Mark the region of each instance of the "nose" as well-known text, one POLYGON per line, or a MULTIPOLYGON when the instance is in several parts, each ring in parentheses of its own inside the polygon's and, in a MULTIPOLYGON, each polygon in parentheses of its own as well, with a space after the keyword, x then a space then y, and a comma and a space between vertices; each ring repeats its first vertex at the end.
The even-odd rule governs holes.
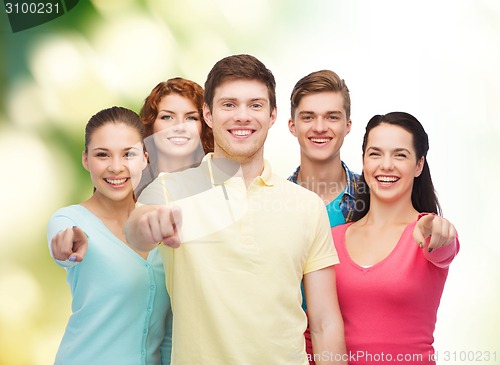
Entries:
POLYGON ((118 156, 116 156, 112 158, 108 167, 108 170, 111 172, 115 173, 123 171, 125 168, 125 164, 124 160, 120 157, 118 156))
POLYGON ((314 120, 312 127, 313 131, 318 133, 322 133, 326 131, 327 130, 327 126, 326 121, 322 118, 324 117, 320 116, 314 120))
POLYGON ((174 120, 173 129, 176 133, 177 132, 185 131, 186 123, 184 121, 177 119, 174 120))
POLYGON ((237 108, 235 115, 235 120, 241 122, 248 122, 250 119, 251 118, 247 108, 246 106, 241 106, 237 108))
POLYGON ((383 156, 381 161, 380 164, 380 168, 383 170, 389 170, 393 169, 394 166, 392 157, 390 156, 383 156))

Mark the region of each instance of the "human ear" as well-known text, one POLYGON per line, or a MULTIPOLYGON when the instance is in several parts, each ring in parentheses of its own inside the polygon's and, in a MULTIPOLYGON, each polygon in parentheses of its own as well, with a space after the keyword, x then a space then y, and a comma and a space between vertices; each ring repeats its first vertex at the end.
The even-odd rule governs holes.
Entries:
POLYGON ((352 125, 352 123, 351 119, 349 119, 346 124, 346 135, 350 133, 352 125))
POLYGON ((213 128, 213 124, 211 112, 209 107, 207 103, 204 103, 203 106, 203 116, 206 123, 210 128, 213 128))
POLYGON ((84 150, 82 153, 82 164, 84 168, 88 171, 89 171, 88 162, 88 157, 86 152, 84 150))
POLYGON ((415 177, 418 177, 422 173, 424 165, 425 165, 425 158, 423 155, 418 162, 417 160, 416 172, 415 173, 415 177))
POLYGON ((289 130, 292 134, 293 135, 296 137, 297 137, 296 132, 296 127, 294 122, 292 118, 291 117, 288 121, 288 124, 289 130))
POLYGON ((143 170, 145 169, 148 163, 148 156, 149 158, 148 152, 144 152, 144 157, 142 169, 143 170))
POLYGON ((275 106, 272 111, 270 117, 270 122, 269 127, 270 129, 275 122, 277 118, 277 109, 275 106))

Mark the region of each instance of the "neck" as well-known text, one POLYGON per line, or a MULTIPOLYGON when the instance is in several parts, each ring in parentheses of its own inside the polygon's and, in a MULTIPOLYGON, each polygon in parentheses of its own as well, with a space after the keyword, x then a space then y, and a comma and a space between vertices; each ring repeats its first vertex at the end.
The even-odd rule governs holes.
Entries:
POLYGON ((385 202, 375 199, 372 194, 370 197, 370 207, 368 212, 362 220, 366 223, 378 226, 385 226, 389 225, 402 224, 406 225, 414 221, 417 217, 418 213, 414 208, 410 200, 401 200, 397 202, 385 202))
POLYGON ((99 193, 94 193, 88 200, 82 203, 82 205, 94 213, 98 217, 102 220, 105 219, 111 219, 119 221, 125 223, 133 209, 135 208, 135 202, 133 198, 132 193, 128 198, 121 201, 115 201, 105 198, 99 193))
POLYGON ((314 192, 324 199, 327 203, 339 195, 344 189, 346 185, 347 177, 344 169, 341 163, 340 156, 334 159, 326 161, 313 161, 301 155, 301 163, 299 173, 297 179, 298 184, 314 192))

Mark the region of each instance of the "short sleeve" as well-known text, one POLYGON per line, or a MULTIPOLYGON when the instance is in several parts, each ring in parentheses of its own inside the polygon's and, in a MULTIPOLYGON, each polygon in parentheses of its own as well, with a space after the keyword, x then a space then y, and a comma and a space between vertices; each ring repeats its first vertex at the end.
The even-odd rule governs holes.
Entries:
POLYGON ((318 197, 315 211, 310 216, 310 232, 312 232, 308 258, 304 270, 304 274, 319 270, 339 263, 338 255, 334 245, 329 221, 327 213, 323 203, 319 197, 318 197))

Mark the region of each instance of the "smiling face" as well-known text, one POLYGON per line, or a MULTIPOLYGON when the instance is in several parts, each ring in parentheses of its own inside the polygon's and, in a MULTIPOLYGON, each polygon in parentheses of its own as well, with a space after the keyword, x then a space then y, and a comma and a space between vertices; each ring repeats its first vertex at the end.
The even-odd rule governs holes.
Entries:
POLYGON ((366 182, 370 188, 370 199, 377 199, 392 202, 403 200, 411 203, 411 196, 414 180, 414 178, 419 176, 422 171, 424 163, 424 156, 417 160, 413 142, 413 138, 411 134, 403 128, 398 126, 382 123, 371 130, 368 136, 363 159, 363 171, 366 182))
POLYGON ((270 127, 274 124, 276 117, 276 108, 271 109, 268 92, 266 85, 260 81, 244 79, 226 80, 215 89, 212 112, 206 103, 203 108, 205 121, 212 128, 215 142, 214 157, 221 158, 229 158, 243 164, 263 157, 263 147, 270 127))
POLYGON ((297 137, 301 150, 301 157, 302 161, 306 160, 315 161, 326 161, 339 158, 340 149, 343 143, 345 136, 350 132, 351 126, 351 121, 347 119, 344 107, 344 101, 340 92, 320 92, 303 96, 295 110, 293 118, 289 120, 289 129, 292 134, 297 137))
POLYGON ((82 157, 82 165, 89 171, 91 179, 96 190, 94 194, 102 198, 116 201, 120 201, 132 197, 133 189, 139 182, 141 178, 142 172, 147 163, 146 157, 144 153, 140 133, 132 127, 122 123, 115 123, 109 122, 97 128, 93 131, 87 147, 87 152, 83 152, 82 157))
POLYGON ((162 156, 166 158, 187 158, 191 157, 195 159, 201 147, 200 136, 202 129, 202 122, 198 110, 191 100, 178 94, 170 94, 162 98, 158 106, 158 113, 153 125, 153 136, 155 147, 159 157, 162 156))

